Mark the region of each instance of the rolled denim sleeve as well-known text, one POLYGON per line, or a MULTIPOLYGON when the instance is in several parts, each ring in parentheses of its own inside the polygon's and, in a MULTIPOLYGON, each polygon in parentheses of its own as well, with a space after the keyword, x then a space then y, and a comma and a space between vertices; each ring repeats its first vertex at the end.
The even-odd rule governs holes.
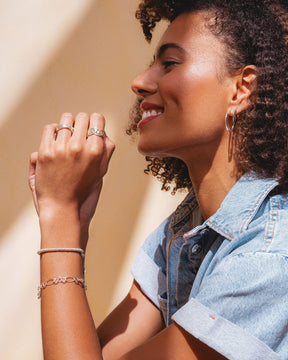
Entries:
POLYGON ((288 359, 288 338, 287 334, 288 318, 288 299, 287 294, 288 272, 288 258, 279 254, 260 252, 231 255, 222 260, 215 268, 204 276, 198 293, 194 295, 185 305, 174 314, 173 320, 194 336, 231 360, 239 360, 288 359))
POLYGON ((131 267, 131 272, 134 278, 139 285, 144 293, 158 308, 160 308, 159 295, 166 291, 166 248, 167 234, 171 217, 169 217, 154 231, 149 235, 140 249, 131 267))

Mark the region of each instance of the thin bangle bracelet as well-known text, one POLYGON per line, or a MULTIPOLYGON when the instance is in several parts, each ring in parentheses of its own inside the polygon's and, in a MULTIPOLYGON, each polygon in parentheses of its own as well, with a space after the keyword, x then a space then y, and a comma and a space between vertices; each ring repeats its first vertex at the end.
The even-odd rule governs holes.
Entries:
POLYGON ((43 248, 45 249, 41 249, 36 253, 39 255, 41 255, 45 253, 54 252, 75 252, 79 253, 82 257, 84 260, 85 256, 85 251, 83 249, 79 248, 43 248))

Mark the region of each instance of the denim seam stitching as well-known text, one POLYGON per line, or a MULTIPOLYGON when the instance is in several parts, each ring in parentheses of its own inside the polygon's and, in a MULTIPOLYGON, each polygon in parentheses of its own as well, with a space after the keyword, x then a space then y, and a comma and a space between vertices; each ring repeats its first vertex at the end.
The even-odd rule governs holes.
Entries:
POLYGON ((170 302, 171 294, 171 283, 170 279, 171 275, 170 262, 170 249, 172 242, 180 235, 178 234, 171 237, 171 238, 168 245, 167 252, 167 276, 167 293, 168 291, 167 298, 168 302, 167 307, 167 327, 170 323, 171 319, 171 310, 170 312, 171 304, 171 300, 170 302))
POLYGON ((172 218, 170 223, 172 229, 178 225, 186 216, 194 211, 198 206, 198 204, 196 203, 194 204, 186 204, 180 209, 179 210, 179 216, 175 211, 175 213, 172 218))
POLYGON ((266 230, 264 243, 260 249, 258 250, 263 252, 267 252, 269 247, 272 243, 274 236, 276 224, 278 222, 279 218, 279 211, 280 207, 279 205, 279 201, 277 197, 273 198, 273 196, 270 200, 271 208, 270 214, 270 218, 267 224, 266 230))
POLYGON ((209 220, 206 222, 209 223, 211 225, 212 229, 215 228, 216 232, 220 233, 222 236, 223 234, 232 240, 234 239, 234 236, 231 234, 223 230, 211 221, 209 220))
POLYGON ((240 234, 241 233, 246 229, 248 224, 249 224, 249 220, 252 219, 253 216, 255 212, 255 210, 258 206, 258 205, 261 200, 261 204, 263 202, 266 197, 275 186, 274 182, 273 184, 269 186, 266 190, 267 191, 262 192, 258 199, 257 200, 253 207, 250 211, 248 215, 245 219, 240 230, 240 234))
POLYGON ((174 296, 176 301, 178 292, 179 276, 179 270, 181 263, 181 256, 183 249, 183 248, 187 243, 187 241, 184 237, 184 241, 180 249, 178 256, 177 273, 176 280, 176 284, 175 294, 174 296))

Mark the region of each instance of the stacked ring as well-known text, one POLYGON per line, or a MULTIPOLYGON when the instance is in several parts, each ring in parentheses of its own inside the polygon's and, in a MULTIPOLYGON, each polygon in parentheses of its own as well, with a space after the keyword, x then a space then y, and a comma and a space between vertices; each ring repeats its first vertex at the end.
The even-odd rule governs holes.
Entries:
POLYGON ((106 135, 105 131, 98 128, 90 128, 87 133, 87 136, 90 136, 95 135, 103 138, 104 139, 106 135))
POLYGON ((57 135, 58 131, 65 129, 68 129, 71 133, 72 135, 74 131, 74 128, 71 126, 63 124, 59 124, 56 129, 55 131, 57 135))

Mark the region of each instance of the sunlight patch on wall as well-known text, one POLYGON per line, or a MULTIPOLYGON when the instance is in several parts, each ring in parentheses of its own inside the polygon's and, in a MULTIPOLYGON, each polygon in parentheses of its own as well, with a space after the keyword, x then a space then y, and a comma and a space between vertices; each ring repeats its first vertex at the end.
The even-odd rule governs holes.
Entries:
POLYGON ((37 251, 40 245, 40 236, 38 226, 38 219, 33 204, 29 203, 12 227, 5 233, 0 241, 0 271, 2 275, 0 279, 1 296, 0 299, 1 319, 0 328, 0 359, 23 359, 35 360, 40 358, 42 352, 41 345, 40 314, 40 304, 37 298, 37 288, 39 281, 39 258, 37 251), (17 346, 15 346, 15 339, 17 339, 17 346))
POLYGON ((9 0, 1 3, 0 8, 0 25, 2 30, 0 33, 1 54, 0 85, 0 95, 1 99, 0 108, 0 127, 5 121, 5 119, 21 99, 26 90, 37 78, 45 66, 49 62, 61 45, 89 10, 96 0, 83 0, 79 1, 63 0, 28 0, 23 2, 16 0, 9 0))

